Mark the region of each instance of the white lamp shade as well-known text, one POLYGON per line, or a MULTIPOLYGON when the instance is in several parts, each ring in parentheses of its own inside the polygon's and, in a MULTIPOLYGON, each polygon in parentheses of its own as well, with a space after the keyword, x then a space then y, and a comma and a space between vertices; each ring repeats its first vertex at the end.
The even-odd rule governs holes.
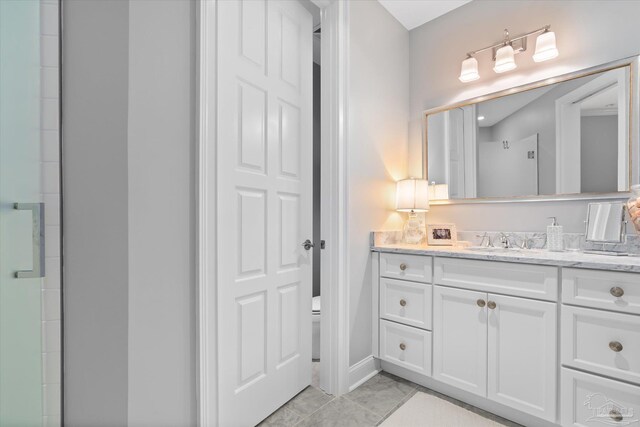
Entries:
POLYGON ((552 59, 557 57, 559 53, 556 44, 556 40, 555 33, 547 31, 539 35, 536 40, 536 47, 535 52, 532 59, 536 62, 541 62, 552 59))
POLYGON ((514 69, 517 67, 515 62, 514 53, 513 47, 510 45, 506 45, 497 50, 496 54, 496 58, 495 65, 493 69, 496 73, 501 73, 509 71, 514 69))
POLYGON ((478 64, 477 60, 473 57, 469 57, 462 62, 461 71, 459 78, 460 81, 464 83, 474 81, 479 79, 478 64))
POLYGON ((429 185, 427 180, 410 178, 403 180, 397 182, 396 203, 396 210, 403 212, 408 212, 412 211, 417 212, 425 212, 429 210, 429 185))

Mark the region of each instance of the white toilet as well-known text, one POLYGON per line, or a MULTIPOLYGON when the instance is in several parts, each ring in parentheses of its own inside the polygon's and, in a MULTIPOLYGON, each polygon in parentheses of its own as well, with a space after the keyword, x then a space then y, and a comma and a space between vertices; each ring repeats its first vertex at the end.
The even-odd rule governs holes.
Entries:
POLYGON ((320 359, 320 336, 321 300, 321 296, 315 296, 312 300, 312 359, 316 360, 320 359))

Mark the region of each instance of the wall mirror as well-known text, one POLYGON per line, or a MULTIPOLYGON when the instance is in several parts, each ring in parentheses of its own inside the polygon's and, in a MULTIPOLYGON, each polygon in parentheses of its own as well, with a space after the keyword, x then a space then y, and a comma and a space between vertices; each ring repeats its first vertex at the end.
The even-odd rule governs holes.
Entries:
POLYGON ((623 243, 625 226, 624 217, 624 203, 620 202, 590 203, 588 206, 585 239, 588 242, 603 243, 623 243))
POLYGON ((637 130, 632 127, 634 116, 638 114, 635 78, 638 57, 532 84, 452 105, 426 111, 424 116, 425 172, 433 186, 432 199, 435 203, 482 202, 576 198, 621 197, 637 180, 637 138, 632 137, 637 130))

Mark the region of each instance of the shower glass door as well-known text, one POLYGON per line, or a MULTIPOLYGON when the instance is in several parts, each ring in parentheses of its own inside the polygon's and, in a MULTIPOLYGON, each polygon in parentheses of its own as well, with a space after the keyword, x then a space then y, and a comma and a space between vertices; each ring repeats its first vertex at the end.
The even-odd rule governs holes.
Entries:
MULTIPOLYGON (((51 6, 57 11, 57 4, 43 0, 0 0, 0 426, 38 426, 59 424, 60 412, 59 283, 57 293, 46 299, 45 270, 45 207, 46 193, 42 187, 45 181, 41 172, 46 168, 42 158, 42 144, 47 126, 41 112, 47 100, 43 93, 42 76, 52 74, 43 68, 42 62, 51 52, 44 52, 42 44, 45 24, 41 19, 41 12, 51 6), (58 330, 48 335, 42 331, 57 324, 58 330), (57 355, 44 351, 46 345, 57 350, 57 355), (57 323, 47 322, 48 317, 58 317, 57 323), (51 343, 56 337, 58 341, 53 348, 51 343), (45 412, 57 414, 53 417, 46 416, 45 412), (43 302, 53 303, 49 308, 43 302), (47 384, 57 379, 57 384, 47 384)), ((51 49, 57 54, 55 43, 51 49)), ((52 90, 57 93, 57 82, 52 90)))

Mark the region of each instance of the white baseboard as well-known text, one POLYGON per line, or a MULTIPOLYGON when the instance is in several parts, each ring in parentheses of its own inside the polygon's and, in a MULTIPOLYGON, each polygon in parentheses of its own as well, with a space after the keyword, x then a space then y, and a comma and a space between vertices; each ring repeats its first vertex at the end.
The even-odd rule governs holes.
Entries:
POLYGON ((355 389, 368 380, 380 372, 380 362, 372 356, 368 356, 355 364, 349 368, 349 392, 355 389))

